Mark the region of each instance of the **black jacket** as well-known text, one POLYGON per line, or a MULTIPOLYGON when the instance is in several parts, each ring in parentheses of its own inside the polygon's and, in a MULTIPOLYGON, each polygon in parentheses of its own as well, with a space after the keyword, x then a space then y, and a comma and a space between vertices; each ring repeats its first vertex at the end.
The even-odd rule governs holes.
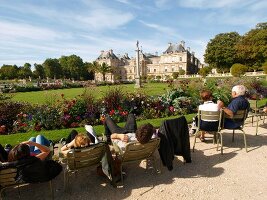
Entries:
POLYGON ((189 138, 189 132, 187 122, 184 116, 181 117, 169 120, 165 120, 161 125, 159 131, 159 137, 161 138, 160 143, 159 153, 163 164, 165 166, 169 169, 167 170, 171 170, 173 169, 173 165, 172 163, 175 155, 183 156, 184 160, 188 163, 191 163, 190 143, 189 138))
POLYGON ((56 161, 50 160, 45 160, 43 161, 33 156, 29 156, 31 157, 23 159, 17 161, 6 163, 4 164, 6 165, 1 166, 0 169, 2 168, 2 169, 10 167, 16 167, 17 169, 17 176, 16 181, 19 182, 32 183, 45 182, 51 180, 57 176, 62 170, 62 166, 58 163, 56 161))

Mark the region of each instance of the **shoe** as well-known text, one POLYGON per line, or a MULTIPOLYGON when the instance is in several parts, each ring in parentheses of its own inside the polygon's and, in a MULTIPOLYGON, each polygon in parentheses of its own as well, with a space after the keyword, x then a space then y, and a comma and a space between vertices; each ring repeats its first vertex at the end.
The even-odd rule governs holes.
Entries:
POLYGON ((192 136, 195 134, 196 130, 195 129, 191 129, 189 132, 189 135, 192 136))
POLYGON ((59 142, 60 143, 63 145, 67 144, 66 143, 66 138, 61 138, 59 142))
POLYGON ((4 148, 7 153, 9 153, 12 148, 12 146, 10 144, 6 144, 4 148))

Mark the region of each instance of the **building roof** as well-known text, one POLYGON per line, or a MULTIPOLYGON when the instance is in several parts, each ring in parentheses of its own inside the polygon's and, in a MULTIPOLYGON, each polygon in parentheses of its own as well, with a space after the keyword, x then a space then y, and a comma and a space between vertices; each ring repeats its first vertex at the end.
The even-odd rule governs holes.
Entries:
POLYGON ((182 44, 175 44, 169 43, 169 46, 165 52, 162 52, 165 54, 179 52, 185 52, 186 50, 182 44))
POLYGON ((104 51, 102 50, 100 55, 97 59, 97 60, 104 59, 118 59, 118 57, 114 54, 112 49, 108 51, 104 51))

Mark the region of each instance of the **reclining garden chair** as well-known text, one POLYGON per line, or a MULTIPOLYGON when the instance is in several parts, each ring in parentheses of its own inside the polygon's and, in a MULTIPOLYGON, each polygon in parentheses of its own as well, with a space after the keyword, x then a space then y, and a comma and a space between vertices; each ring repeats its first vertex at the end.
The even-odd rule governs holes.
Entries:
POLYGON ((201 130, 202 131, 206 131, 208 130, 201 129, 200 124, 201 120, 209 120, 219 121, 218 125, 217 130, 214 130, 213 141, 214 144, 217 140, 218 131, 219 133, 221 129, 221 127, 222 111, 206 111, 198 110, 198 126, 195 134, 193 147, 192 149, 194 153, 194 148, 195 148, 196 139, 199 135, 201 130))
POLYGON ((69 185, 69 175, 74 172, 76 176, 76 174, 79 169, 99 165, 106 151, 106 143, 97 143, 99 144, 92 145, 88 147, 84 148, 75 149, 72 151, 68 152, 66 158, 62 162, 66 163, 66 167, 64 171, 64 182, 65 192, 69 185))
POLYGON ((142 144, 138 142, 131 142, 127 144, 126 143, 125 151, 124 153, 120 152, 121 160, 121 169, 120 167, 121 175, 121 180, 123 186, 123 175, 122 168, 124 164, 129 163, 135 162, 139 162, 146 159, 147 160, 148 159, 152 161, 153 163, 153 167, 156 173, 156 167, 154 153, 159 147, 160 142, 160 138, 153 138, 155 139, 151 139, 148 143, 144 144, 142 144))
POLYGON ((265 122, 265 118, 267 115, 264 111, 263 113, 263 109, 259 107, 259 103, 258 100, 249 100, 250 106, 250 111, 247 116, 252 118, 252 127, 254 122, 254 116, 256 119, 256 135, 258 134, 258 130, 259 122, 263 117, 263 123, 265 122))
POLYGON ((239 130, 243 133, 245 149, 246 149, 246 152, 248 152, 247 150, 246 135, 244 129, 243 131, 244 125, 244 123, 247 117, 247 110, 238 110, 236 114, 235 114, 232 119, 231 117, 224 113, 222 123, 222 127, 220 131, 218 132, 217 136, 217 151, 219 147, 219 142, 220 140, 221 150, 221 154, 223 154, 223 142, 222 131, 225 129, 229 130, 233 130, 232 138, 232 142, 234 142, 234 138, 235 130, 239 130), (225 128, 224 126, 224 122, 225 118, 228 118, 242 122, 240 123, 242 124, 238 127, 233 129, 225 128), (218 136, 219 136, 221 137, 218 138, 218 136))
MULTIPOLYGON (((20 198, 20 186, 30 185, 28 184, 30 183, 17 183, 16 180, 17 172, 17 168, 7 168, 5 169, 1 169, 0 172, 0 198, 1 200, 3 199, 2 195, 4 192, 4 191, 6 188, 17 187, 19 195, 20 198)), ((52 184, 52 180, 50 180, 49 183, 51 194, 51 198, 54 199, 54 196, 52 184)))

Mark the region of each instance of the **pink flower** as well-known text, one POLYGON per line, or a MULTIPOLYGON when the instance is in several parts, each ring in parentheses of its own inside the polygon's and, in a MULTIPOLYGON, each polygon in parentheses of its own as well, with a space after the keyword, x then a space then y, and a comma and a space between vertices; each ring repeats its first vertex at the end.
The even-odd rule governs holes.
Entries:
POLYGON ((172 106, 170 106, 169 109, 170 112, 174 112, 174 107, 172 106))

